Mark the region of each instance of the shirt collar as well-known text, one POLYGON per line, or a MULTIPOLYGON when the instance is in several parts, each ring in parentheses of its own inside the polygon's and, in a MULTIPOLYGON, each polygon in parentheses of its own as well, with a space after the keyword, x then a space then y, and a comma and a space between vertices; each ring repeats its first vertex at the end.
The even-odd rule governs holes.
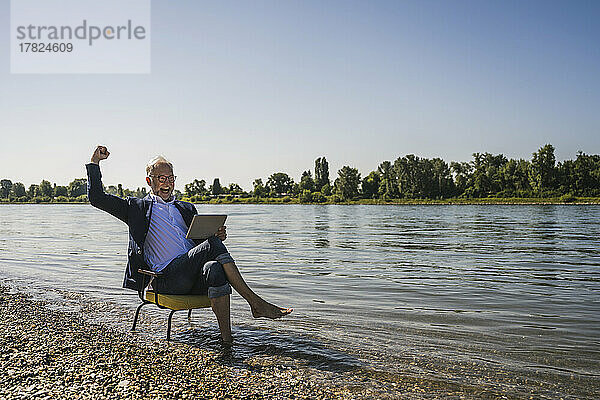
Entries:
POLYGON ((161 197, 156 195, 152 193, 149 193, 150 198, 154 201, 161 204, 166 204, 173 205, 175 200, 175 196, 172 195, 170 200, 167 202, 164 201, 161 197))

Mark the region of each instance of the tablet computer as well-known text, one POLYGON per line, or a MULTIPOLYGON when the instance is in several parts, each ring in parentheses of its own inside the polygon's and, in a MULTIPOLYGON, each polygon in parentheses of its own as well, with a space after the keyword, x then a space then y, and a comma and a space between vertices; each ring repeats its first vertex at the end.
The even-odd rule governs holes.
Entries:
POLYGON ((215 234, 220 227, 224 225, 227 215, 207 214, 200 214, 194 216, 187 233, 186 237, 187 239, 202 240, 206 239, 215 234))

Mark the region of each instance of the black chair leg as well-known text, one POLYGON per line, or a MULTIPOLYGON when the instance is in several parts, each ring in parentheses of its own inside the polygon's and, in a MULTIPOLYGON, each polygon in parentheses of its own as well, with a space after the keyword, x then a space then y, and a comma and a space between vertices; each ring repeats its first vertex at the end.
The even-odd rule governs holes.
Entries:
POLYGON ((139 315, 141 308, 145 305, 150 303, 146 302, 143 302, 145 303, 140 304, 137 308, 134 319, 133 324, 131 331, 135 331, 136 326, 139 315))
POLYGON ((170 339, 170 335, 172 322, 172 317, 176 310, 172 310, 169 315, 168 322, 167 337, 167 341, 171 340, 170 339))
POLYGON ((191 318, 192 310, 193 309, 189 309, 188 314, 188 319, 190 319, 191 318))

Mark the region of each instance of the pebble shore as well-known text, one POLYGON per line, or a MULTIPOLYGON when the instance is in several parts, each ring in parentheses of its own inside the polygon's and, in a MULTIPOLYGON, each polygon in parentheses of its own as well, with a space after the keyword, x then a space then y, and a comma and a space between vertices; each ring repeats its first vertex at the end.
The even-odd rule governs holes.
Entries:
POLYGON ((276 366, 263 366, 241 370, 220 363, 218 354, 179 343, 168 342, 159 339, 153 342, 144 341, 132 334, 114 331, 104 326, 90 323, 77 314, 50 309, 42 302, 33 300, 21 293, 11 292, 8 288, 0 286, 0 388, 0 399, 226 399, 332 399, 353 398, 353 394, 342 388, 328 388, 303 376, 303 370, 276 366))
POLYGON ((341 381, 334 379, 328 372, 286 365, 274 360, 247 360, 244 369, 227 363, 227 351, 219 352, 175 341, 167 342, 160 333, 154 339, 91 321, 79 310, 65 311, 46 301, 34 300, 29 295, 0 285, 0 400, 25 399, 238 399, 379 399, 471 399, 522 398, 488 386, 459 384, 432 376, 428 378, 414 376, 409 373, 399 375, 362 369, 353 370, 341 381))

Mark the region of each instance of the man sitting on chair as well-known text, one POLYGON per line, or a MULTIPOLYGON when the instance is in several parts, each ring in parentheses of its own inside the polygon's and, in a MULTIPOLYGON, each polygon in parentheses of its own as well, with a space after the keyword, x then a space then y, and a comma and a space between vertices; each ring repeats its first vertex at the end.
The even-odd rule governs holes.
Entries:
POLYGON ((278 307, 264 300, 250 289, 242 277, 233 259, 223 243, 227 236, 225 226, 221 227, 213 237, 201 242, 186 239, 186 234, 192 219, 197 212, 194 205, 186 202, 175 200, 173 194, 175 177, 172 164, 160 155, 149 162, 146 168, 146 181, 152 192, 142 199, 131 197, 125 199, 105 193, 102 184, 99 162, 107 158, 110 154, 105 146, 97 146, 91 158, 91 163, 86 164, 88 180, 88 198, 92 205, 111 214, 126 223, 129 228, 128 262, 123 287, 142 291, 145 279, 138 269, 150 269, 163 275, 160 279, 154 280, 152 285, 158 294, 203 294, 208 296, 217 319, 223 344, 231 344, 230 303, 231 285, 247 301, 255 318, 265 317, 273 320, 291 313, 292 309, 278 307))

